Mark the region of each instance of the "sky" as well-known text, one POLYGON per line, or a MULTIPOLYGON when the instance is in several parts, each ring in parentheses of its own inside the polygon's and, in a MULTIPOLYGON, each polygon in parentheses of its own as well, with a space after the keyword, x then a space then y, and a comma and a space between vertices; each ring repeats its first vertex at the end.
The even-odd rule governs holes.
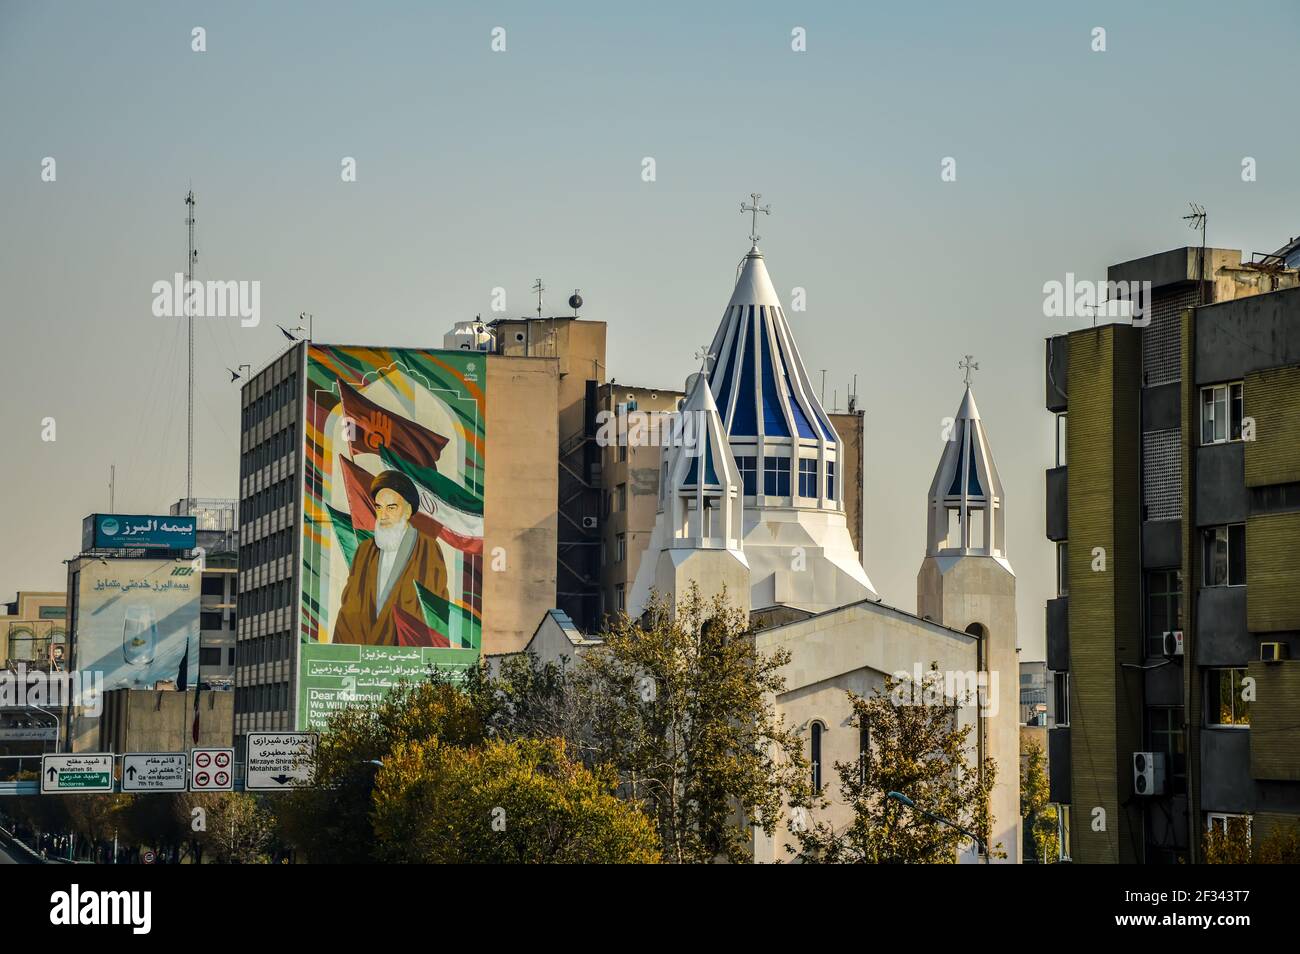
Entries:
POLYGON ((1054 463, 1054 419, 1044 408, 1043 339, 1090 321, 1044 317, 1044 282, 1105 277, 1106 265, 1199 241, 1182 219, 1193 200, 1207 207, 1210 245, 1270 252, 1300 231, 1299 125, 1289 120, 1300 3, 1140 3, 486 3, 0 3, 0 418, 7 458, 1 474, 0 593, 63 587, 85 514, 107 510, 109 467, 115 464, 117 512, 162 512, 185 493, 185 322, 153 315, 153 286, 186 267, 185 191, 197 194, 198 278, 261 282, 261 324, 247 328, 234 318, 196 321, 195 496, 237 497, 239 396, 225 369, 265 364, 288 344, 276 328, 313 313, 317 340, 436 347, 454 322, 492 313, 493 289, 505 288, 508 316, 532 312, 531 282, 542 276, 555 312, 581 287, 584 317, 609 322, 609 374, 623 383, 679 388, 722 316, 750 226, 738 205, 756 190, 773 209, 759 224, 766 261, 808 368, 841 410, 854 377, 867 426, 865 567, 886 602, 911 610, 925 542, 926 493, 964 387, 957 361, 975 355, 974 389, 1005 489, 1009 558, 1017 573, 1021 659, 1043 659, 1043 602, 1054 595, 1053 550, 1044 537, 1044 471, 1054 463), (805 289, 806 311, 789 308, 794 288, 805 289), (355 160, 356 181, 343 181, 344 158, 355 160))

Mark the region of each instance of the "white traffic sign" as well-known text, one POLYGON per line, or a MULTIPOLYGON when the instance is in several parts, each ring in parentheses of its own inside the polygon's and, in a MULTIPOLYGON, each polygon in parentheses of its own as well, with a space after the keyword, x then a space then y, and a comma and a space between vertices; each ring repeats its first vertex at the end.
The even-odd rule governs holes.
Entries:
POLYGON ((114 754, 110 753, 94 754, 47 754, 42 757, 41 780, 41 794, 78 794, 113 791, 114 754))
POLYGON ((121 788, 122 792, 184 792, 187 787, 188 754, 183 752, 169 753, 127 753, 122 756, 121 788))
POLYGON ((189 791, 233 791, 234 771, 234 750, 230 748, 196 748, 191 751, 190 765, 191 769, 189 791))
POLYGON ((245 788, 252 791, 275 791, 309 785, 313 759, 319 738, 318 733, 306 732, 259 732, 248 734, 245 788))

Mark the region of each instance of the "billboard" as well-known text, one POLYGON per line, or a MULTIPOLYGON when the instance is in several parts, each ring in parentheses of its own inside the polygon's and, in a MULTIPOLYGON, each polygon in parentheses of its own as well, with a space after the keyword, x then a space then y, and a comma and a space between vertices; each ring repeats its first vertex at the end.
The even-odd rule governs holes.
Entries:
POLYGON ((304 504, 296 728, 319 730, 333 710, 378 699, 404 679, 421 680, 429 667, 463 670, 478 660, 481 643, 483 548, 484 437, 486 357, 462 352, 309 345, 306 358, 304 504))
POLYGON ((83 521, 83 550, 102 549, 151 549, 188 550, 196 547, 196 521, 194 516, 130 515, 113 514, 91 514, 83 521))
POLYGON ((153 559, 86 559, 80 569, 77 584, 77 606, 72 637, 75 668, 84 672, 103 672, 104 692, 122 688, 151 689, 160 681, 175 681, 178 686, 196 681, 199 653, 200 575, 189 560, 153 559))

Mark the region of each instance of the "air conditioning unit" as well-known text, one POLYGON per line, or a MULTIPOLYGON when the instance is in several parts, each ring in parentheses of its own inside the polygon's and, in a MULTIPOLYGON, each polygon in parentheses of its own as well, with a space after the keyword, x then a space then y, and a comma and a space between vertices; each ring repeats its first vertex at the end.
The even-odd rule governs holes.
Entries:
POLYGON ((1289 658, 1289 648, 1288 644, 1279 642, 1264 642, 1260 644, 1260 661, 1265 662, 1279 662, 1289 658))
POLYGON ((1166 657, 1184 656, 1184 635, 1183 631, 1167 631, 1163 633, 1163 652, 1166 657))
POLYGON ((1166 783, 1165 754, 1157 752, 1133 752, 1133 785, 1135 794, 1139 796, 1151 796, 1164 794, 1166 783))
POLYGON ((593 530, 598 528, 598 518, 594 516, 584 516, 582 519, 582 525, 584 530, 593 530))

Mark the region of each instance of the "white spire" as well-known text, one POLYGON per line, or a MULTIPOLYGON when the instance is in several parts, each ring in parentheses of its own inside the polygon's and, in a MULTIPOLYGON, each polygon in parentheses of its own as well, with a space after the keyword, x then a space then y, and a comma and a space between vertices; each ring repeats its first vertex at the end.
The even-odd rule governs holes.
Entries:
POLYGON ((660 506, 669 519, 667 525, 672 531, 671 541, 664 542, 672 548, 719 548, 740 550, 743 530, 742 519, 741 478, 731 451, 706 375, 700 373, 693 376, 679 414, 680 436, 665 447, 662 456, 660 506))
POLYGON ((985 430, 975 403, 972 389, 967 385, 929 491, 929 507, 927 555, 985 555, 1005 559, 1005 499, 985 430))

